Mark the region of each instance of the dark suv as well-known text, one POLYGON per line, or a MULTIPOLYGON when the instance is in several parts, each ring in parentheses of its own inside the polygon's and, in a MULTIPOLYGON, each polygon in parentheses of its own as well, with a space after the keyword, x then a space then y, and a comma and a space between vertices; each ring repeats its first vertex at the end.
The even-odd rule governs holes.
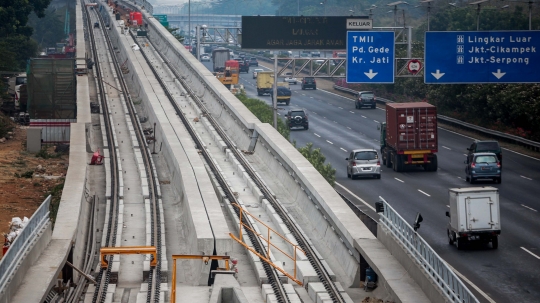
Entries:
POLYGON ((483 152, 484 153, 492 153, 496 154, 498 160, 501 166, 502 166, 502 151, 500 146, 498 142, 496 141, 475 141, 475 142, 471 144, 470 148, 467 148, 469 156, 469 158, 472 154, 477 153, 483 152))
POLYGON ((358 109, 367 106, 371 107, 372 109, 376 108, 376 103, 374 95, 375 94, 371 91, 362 91, 357 94, 357 97, 355 101, 355 108, 358 109))
POLYGON ((286 116, 288 128, 291 129, 295 127, 302 127, 306 130, 309 129, 308 117, 306 112, 302 109, 293 109, 288 112, 286 116))
POLYGON ((257 58, 253 57, 251 57, 249 62, 249 66, 259 66, 257 58))
POLYGON ((316 86, 316 81, 314 77, 304 77, 301 84, 301 89, 304 90, 307 88, 311 88, 315 90, 317 89, 316 86))

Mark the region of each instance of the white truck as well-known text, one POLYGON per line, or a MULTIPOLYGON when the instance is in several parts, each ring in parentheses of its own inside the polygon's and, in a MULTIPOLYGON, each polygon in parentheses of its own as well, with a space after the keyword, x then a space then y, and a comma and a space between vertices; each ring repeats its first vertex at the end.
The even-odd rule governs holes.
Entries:
POLYGON ((468 242, 478 241, 486 243, 491 241, 492 249, 498 249, 498 237, 501 231, 499 199, 499 193, 497 188, 493 187, 471 187, 469 188, 455 188, 449 189, 449 201, 450 211, 445 213, 449 219, 447 233, 450 245, 456 245, 457 249, 461 249, 465 247, 468 242))

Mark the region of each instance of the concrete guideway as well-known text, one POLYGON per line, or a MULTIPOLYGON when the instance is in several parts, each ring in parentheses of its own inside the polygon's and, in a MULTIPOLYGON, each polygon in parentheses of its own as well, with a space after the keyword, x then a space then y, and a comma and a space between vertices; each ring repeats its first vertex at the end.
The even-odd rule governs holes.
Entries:
MULTIPOLYGON (((150 39, 164 39, 163 37, 167 37, 167 41, 161 41, 161 43, 156 43, 160 45, 160 51, 163 53, 167 53, 170 58, 171 62, 179 61, 180 70, 191 70, 192 74, 191 77, 193 82, 197 79, 201 83, 194 83, 195 88, 196 87, 199 86, 198 91, 203 92, 206 85, 207 89, 211 91, 204 94, 210 94, 206 100, 207 105, 210 110, 217 113, 221 112, 224 108, 221 107, 226 104, 225 115, 222 115, 220 120, 226 130, 228 125, 231 128, 228 132, 233 139, 237 138, 240 140, 235 140, 239 148, 247 147, 247 138, 239 135, 246 131, 246 127, 249 131, 249 125, 235 125, 231 122, 229 117, 237 113, 245 108, 243 105, 239 104, 237 100, 228 92, 221 92, 221 88, 217 85, 207 86, 206 82, 207 83, 217 82, 212 76, 208 77, 205 77, 208 72, 207 70, 200 68, 194 68, 190 66, 199 66, 201 64, 193 59, 183 48, 179 43, 173 40, 172 35, 169 39, 168 33, 162 33, 160 38, 155 31, 160 31, 159 26, 152 24, 154 20, 150 19, 151 27, 151 32, 150 39), (180 53, 184 55, 177 57, 180 53), (219 95, 214 93, 220 91, 219 95), (223 96, 228 95, 227 98, 223 96), (184 52, 187 54, 183 54, 184 52)), ((352 230, 358 229, 358 226, 363 225, 357 218, 351 216, 350 220, 345 220, 348 226, 355 221, 359 225, 349 230, 352 230)), ((241 120, 244 120, 240 117, 234 116, 231 118, 236 119, 236 124, 240 124, 241 120)), ((339 220, 340 218, 336 221, 341 223, 342 229, 341 231, 346 230, 342 225, 344 220, 339 220)), ((346 234, 348 234, 347 240, 352 242, 352 238, 347 230, 346 234)), ((340 243, 339 246, 343 245, 337 236, 336 238, 338 242, 332 243, 340 243)), ((321 187, 324 188, 322 184, 326 184, 324 180, 321 181, 321 187)), ((348 207, 343 202, 344 210, 348 207)), ((287 141, 286 145, 279 145, 282 146, 286 146, 290 145, 287 141)), ((320 192, 314 190, 314 192, 318 193, 320 198, 320 192)), ((270 159, 275 156, 273 155, 266 159, 270 159)), ((281 136, 278 134, 272 130, 277 136, 281 136)), ((339 201, 339 197, 336 198, 335 201, 339 201)), ((286 172, 286 174, 290 174, 292 172, 286 172)), ((329 188, 331 192, 334 189, 329 188)), ((248 116, 252 116, 249 112, 248 116)), ((258 142, 257 146, 261 146, 258 142)), ((276 179, 284 179, 279 177, 276 179)), ((339 230, 339 226, 338 228, 334 230, 339 230)), ((340 217, 342 214, 340 211, 340 217)), ((264 160, 260 162, 264 162, 264 160)), ((358 234, 357 232, 354 234, 358 234)), ((361 236, 357 236, 360 238, 361 236)))
MULTIPOLYGON (((86 222, 90 205, 86 201, 84 196, 89 157, 87 153, 87 136, 92 138, 93 130, 91 126, 90 101, 88 86, 88 75, 80 75, 77 80, 77 123, 71 123, 70 150, 69 161, 70 165, 67 172, 63 191, 53 233, 51 239, 35 262, 24 269, 18 269, 27 271, 19 285, 10 285, 12 298, 5 302, 39 302, 43 300, 54 283, 68 256, 69 252, 73 251, 72 263, 76 266, 81 266, 83 261, 84 241, 77 241, 77 239, 84 239, 87 233, 86 224, 79 226, 78 222, 86 222)), ((83 60, 77 59, 77 65, 86 63, 84 59, 86 51, 84 43, 84 33, 81 8, 79 4, 76 9, 76 37, 78 41, 76 57, 83 60)), ((76 272, 74 278, 79 277, 76 272)))

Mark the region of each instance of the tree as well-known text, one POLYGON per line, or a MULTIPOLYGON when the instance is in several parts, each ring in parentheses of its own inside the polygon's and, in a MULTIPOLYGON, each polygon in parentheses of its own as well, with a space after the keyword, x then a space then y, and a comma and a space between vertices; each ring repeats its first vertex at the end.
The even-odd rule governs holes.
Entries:
POLYGON ((185 38, 185 37, 178 33, 179 28, 171 28, 168 26, 164 27, 180 42, 183 43, 185 38))

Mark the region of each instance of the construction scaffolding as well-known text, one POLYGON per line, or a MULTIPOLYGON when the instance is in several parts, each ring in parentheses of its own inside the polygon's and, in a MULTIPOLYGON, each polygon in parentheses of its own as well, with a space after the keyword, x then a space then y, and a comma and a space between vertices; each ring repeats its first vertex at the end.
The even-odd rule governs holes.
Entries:
POLYGON ((77 112, 76 103, 76 90, 75 59, 34 58, 30 60, 28 76, 28 104, 27 106, 30 119, 76 119, 77 112))

